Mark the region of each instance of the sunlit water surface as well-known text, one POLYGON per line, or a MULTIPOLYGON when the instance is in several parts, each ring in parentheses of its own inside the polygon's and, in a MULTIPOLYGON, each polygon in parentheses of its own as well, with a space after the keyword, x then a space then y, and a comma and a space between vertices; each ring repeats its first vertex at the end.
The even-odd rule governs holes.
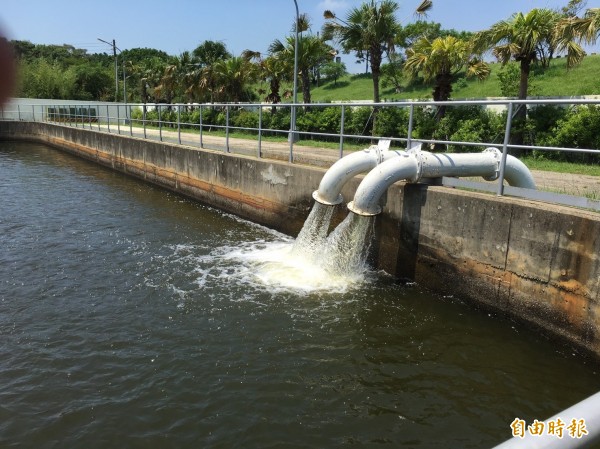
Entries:
POLYGON ((600 389, 595 365, 520 326, 467 305, 459 299, 434 296, 418 286, 402 286, 381 272, 328 273, 311 265, 291 238, 40 145, 2 142, 0 153, 0 447, 49 448, 333 448, 338 447, 487 448, 509 437, 512 419, 544 419, 600 389))

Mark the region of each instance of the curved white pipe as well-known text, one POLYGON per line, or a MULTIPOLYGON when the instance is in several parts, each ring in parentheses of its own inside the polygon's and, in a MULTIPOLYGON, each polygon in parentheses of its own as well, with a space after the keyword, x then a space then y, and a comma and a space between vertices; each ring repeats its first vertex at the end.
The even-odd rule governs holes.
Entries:
POLYGON ((525 164, 515 157, 507 154, 504 176, 505 180, 512 186, 533 189, 537 188, 533 176, 525 164))
POLYGON ((394 151, 382 150, 376 146, 371 146, 370 148, 351 154, 340 159, 333 164, 327 171, 320 182, 318 190, 313 193, 313 197, 316 201, 326 205, 334 205, 339 204, 344 201, 341 192, 343 186, 356 175, 367 172, 386 160, 396 157, 404 151, 394 151))
POLYGON ((417 158, 412 154, 405 153, 399 158, 382 163, 368 173, 360 184, 358 188, 353 201, 348 204, 348 209, 359 215, 368 216, 378 215, 381 211, 381 208, 378 203, 381 197, 390 185, 402 179, 414 182, 418 181, 419 165, 417 158))
MULTIPOLYGON (((443 154, 435 154, 415 149, 403 154, 401 158, 389 160, 377 166, 368 173, 358 187, 353 201, 348 204, 348 208, 353 212, 362 215, 370 216, 379 214, 382 210, 378 203, 381 197, 388 188, 397 181, 404 180, 411 182, 417 182, 423 178, 436 178, 444 176, 460 177, 481 176, 489 180, 497 179, 502 154, 496 149, 490 148, 481 153, 443 154)), ((535 183, 531 174, 525 165, 512 156, 507 156, 505 171, 505 178, 509 184, 514 186, 535 189, 535 183)))

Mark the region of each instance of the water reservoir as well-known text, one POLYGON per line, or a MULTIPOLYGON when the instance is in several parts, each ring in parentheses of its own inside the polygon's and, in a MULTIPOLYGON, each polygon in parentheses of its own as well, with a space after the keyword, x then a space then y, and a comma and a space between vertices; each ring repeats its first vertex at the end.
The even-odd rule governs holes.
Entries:
POLYGON ((428 294, 426 285, 402 285, 388 275, 365 267, 325 278, 294 256, 294 239, 39 144, 1 142, 0 153, 0 447, 138 448, 334 448, 339 447, 486 448, 510 438, 513 419, 542 420, 599 390, 600 380, 595 363, 519 324, 467 304, 460 298, 428 294))

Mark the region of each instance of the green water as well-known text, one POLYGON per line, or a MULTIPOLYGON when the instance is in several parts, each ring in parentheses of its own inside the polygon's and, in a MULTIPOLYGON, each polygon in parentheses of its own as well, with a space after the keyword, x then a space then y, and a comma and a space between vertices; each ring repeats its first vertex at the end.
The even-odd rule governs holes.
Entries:
POLYGON ((446 298, 427 293, 426 286, 400 285, 383 273, 368 271, 346 282, 327 283, 281 282, 281 278, 294 277, 293 268, 278 266, 292 248, 293 239, 40 145, 1 142, 0 153, 0 448, 332 448, 341 447, 488 448, 509 438, 512 419, 544 419, 599 390, 600 380, 595 366, 578 355, 508 320, 473 309, 458 298, 446 298))

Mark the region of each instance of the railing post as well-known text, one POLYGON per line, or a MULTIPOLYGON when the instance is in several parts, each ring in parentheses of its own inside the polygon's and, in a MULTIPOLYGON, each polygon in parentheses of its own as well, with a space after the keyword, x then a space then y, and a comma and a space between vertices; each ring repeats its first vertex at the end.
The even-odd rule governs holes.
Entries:
POLYGON ((36 121, 35 118, 35 105, 32 105, 32 121, 36 122, 34 121, 36 121))
POLYGON ((20 105, 18 104, 17 103, 18 115, 18 121, 22 121, 21 120, 20 105))
POLYGON ((503 185, 505 170, 507 156, 508 150, 508 146, 510 139, 510 134, 512 123, 513 103, 509 101, 507 111, 507 118, 502 152, 502 156, 500 164, 498 184, 497 195, 502 196, 504 192, 504 185, 503 185))
POLYGON ((88 105, 88 122, 90 130, 92 129, 92 125, 91 112, 91 105, 88 105))
POLYGON ((116 104, 117 110, 117 125, 118 133, 120 136, 120 116, 119 109, 119 105, 118 103, 116 104))
POLYGON ((177 121, 178 139, 178 143, 181 144, 181 134, 180 123, 181 119, 180 112, 180 106, 181 105, 177 104, 177 121))
POLYGON ((409 109, 409 119, 407 135, 407 149, 410 149, 412 146, 412 134, 414 123, 414 105, 415 104, 411 103, 409 109))
POLYGON ((200 105, 199 116, 199 130, 200 148, 203 148, 203 114, 202 105, 200 105))
POLYGON ((159 103, 156 107, 157 107, 158 115, 159 134, 159 138, 162 143, 162 127, 161 112, 161 108, 159 103))
POLYGON ((110 120, 109 107, 110 106, 106 105, 107 117, 107 123, 108 131, 110 134, 110 120))
POLYGON ((133 136, 132 125, 132 120, 131 115, 130 106, 126 104, 125 106, 126 108, 126 114, 128 122, 129 122, 130 136, 133 136))
POLYGON ((262 104, 259 105, 259 110, 258 139, 258 144, 257 157, 260 158, 262 157, 262 117, 263 111, 262 104))
POLYGON ((230 153, 229 140, 229 105, 226 105, 226 152, 230 153))
POLYGON ((143 125, 144 139, 148 138, 147 137, 146 128, 147 108, 146 103, 145 105, 144 103, 143 112, 143 125))
POLYGON ((295 127, 296 123, 296 107, 294 103, 291 107, 291 123, 289 137, 290 148, 289 149, 289 157, 288 159, 289 163, 293 163, 293 150, 294 142, 296 139, 295 127))
POLYGON ((341 105, 341 116, 340 133, 339 154, 339 155, 340 160, 343 156, 344 131, 345 119, 345 105, 341 105))

